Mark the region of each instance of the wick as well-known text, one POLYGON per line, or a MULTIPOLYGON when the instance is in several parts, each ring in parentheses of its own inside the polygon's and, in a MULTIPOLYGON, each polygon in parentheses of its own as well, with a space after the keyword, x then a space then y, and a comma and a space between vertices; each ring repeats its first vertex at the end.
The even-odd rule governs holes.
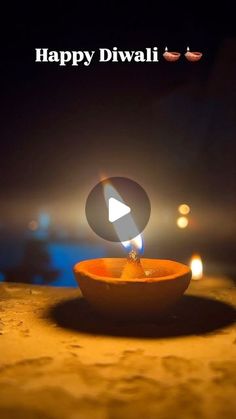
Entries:
POLYGON ((139 278, 144 278, 145 276, 145 272, 142 266, 139 255, 136 250, 132 249, 129 253, 127 257, 126 264, 125 262, 120 278, 126 280, 135 280, 139 278))
POLYGON ((138 253, 134 250, 133 249, 129 252, 127 260, 128 259, 130 261, 137 262, 141 261, 140 260, 138 253))

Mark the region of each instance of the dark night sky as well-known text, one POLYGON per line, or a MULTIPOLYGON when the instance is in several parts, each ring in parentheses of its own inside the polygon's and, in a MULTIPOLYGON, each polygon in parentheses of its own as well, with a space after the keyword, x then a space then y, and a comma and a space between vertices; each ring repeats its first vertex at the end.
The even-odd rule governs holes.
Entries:
POLYGON ((8 10, 5 16, 4 35, 1 48, 2 92, 2 111, 0 167, 0 199, 5 202, 13 198, 43 201, 69 197, 96 182, 101 174, 128 176, 149 185, 150 190, 158 188, 160 195, 178 200, 183 196, 211 202, 221 202, 224 189, 224 199, 230 204, 234 204, 235 152, 235 81, 233 77, 236 67, 236 47, 230 10, 218 10, 202 12, 192 3, 182 11, 176 5, 168 11, 160 7, 155 10, 138 7, 118 9, 112 6, 97 11, 89 4, 90 10, 81 7, 76 10, 66 9, 60 2, 55 9, 31 7, 8 10), (170 49, 185 52, 187 46, 203 52, 204 57, 201 62, 194 64, 187 63, 184 59, 174 64, 166 63, 162 58, 159 64, 107 64, 95 63, 89 67, 61 68, 55 64, 34 64, 34 48, 46 47, 50 49, 92 49, 116 46, 121 49, 141 49, 147 47, 158 46, 161 54, 167 44, 170 49))

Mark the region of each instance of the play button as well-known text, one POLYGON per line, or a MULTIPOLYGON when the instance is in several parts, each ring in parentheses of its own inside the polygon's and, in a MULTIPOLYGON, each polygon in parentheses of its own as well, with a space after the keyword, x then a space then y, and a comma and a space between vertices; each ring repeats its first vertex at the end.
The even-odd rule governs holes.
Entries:
POLYGON ((130 207, 121 202, 114 198, 109 198, 109 202, 108 217, 109 221, 112 223, 123 217, 131 212, 131 211, 130 207))
POLYGON ((144 189, 137 183, 130 179, 119 177, 113 177, 105 179, 94 186, 88 196, 86 203, 86 215, 88 223, 94 232, 101 237, 107 240, 117 242, 131 240, 143 231, 147 224, 150 216, 150 212, 151 208, 149 199, 144 189))

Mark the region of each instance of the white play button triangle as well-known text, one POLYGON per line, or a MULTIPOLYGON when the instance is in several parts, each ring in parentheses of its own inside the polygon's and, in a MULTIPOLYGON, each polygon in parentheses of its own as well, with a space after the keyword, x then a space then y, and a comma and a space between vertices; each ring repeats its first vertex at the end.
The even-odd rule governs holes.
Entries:
POLYGON ((96 234, 106 240, 113 242, 126 242, 131 240, 143 231, 146 226, 150 216, 151 207, 149 199, 144 189, 133 180, 121 177, 113 177, 102 180, 93 187, 88 196, 86 201, 85 208, 86 217, 89 225, 96 234))
POLYGON ((108 213, 108 218, 111 223, 112 223, 126 215, 131 212, 131 211, 130 207, 118 200, 114 198, 109 198, 108 213))

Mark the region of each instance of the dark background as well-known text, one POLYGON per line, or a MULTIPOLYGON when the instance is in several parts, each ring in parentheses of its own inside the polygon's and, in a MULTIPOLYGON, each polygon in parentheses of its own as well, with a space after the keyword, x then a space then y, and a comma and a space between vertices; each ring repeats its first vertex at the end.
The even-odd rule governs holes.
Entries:
POLYGON ((236 233, 235 212, 235 152, 236 46, 233 11, 229 6, 199 9, 199 3, 191 3, 180 9, 179 5, 168 4, 167 8, 157 2, 155 8, 147 6, 118 6, 114 3, 105 5, 78 5, 75 10, 59 2, 55 7, 39 5, 10 5, 2 16, 1 73, 2 110, 0 164, 0 278, 8 280, 71 285, 73 281, 70 271, 74 262, 82 258, 113 254, 118 256, 122 251, 121 246, 104 242, 90 231, 84 216, 84 204, 89 191, 99 180, 101 175, 129 177, 140 183, 148 192, 152 205, 152 217, 144 235, 146 256, 173 258, 187 261, 194 251, 200 252, 209 272, 235 275, 234 238, 236 233), (35 48, 47 48, 57 50, 74 50, 110 48, 125 49, 141 49, 155 46, 159 48, 159 63, 99 63, 94 59, 90 66, 61 67, 53 63, 35 63, 35 48), (183 201, 192 207, 188 229, 181 231, 176 227, 177 208, 183 201), (203 59, 197 63, 190 63, 183 57, 187 47, 203 53, 203 59), (177 63, 166 63, 162 56, 165 47, 183 54, 177 63))

